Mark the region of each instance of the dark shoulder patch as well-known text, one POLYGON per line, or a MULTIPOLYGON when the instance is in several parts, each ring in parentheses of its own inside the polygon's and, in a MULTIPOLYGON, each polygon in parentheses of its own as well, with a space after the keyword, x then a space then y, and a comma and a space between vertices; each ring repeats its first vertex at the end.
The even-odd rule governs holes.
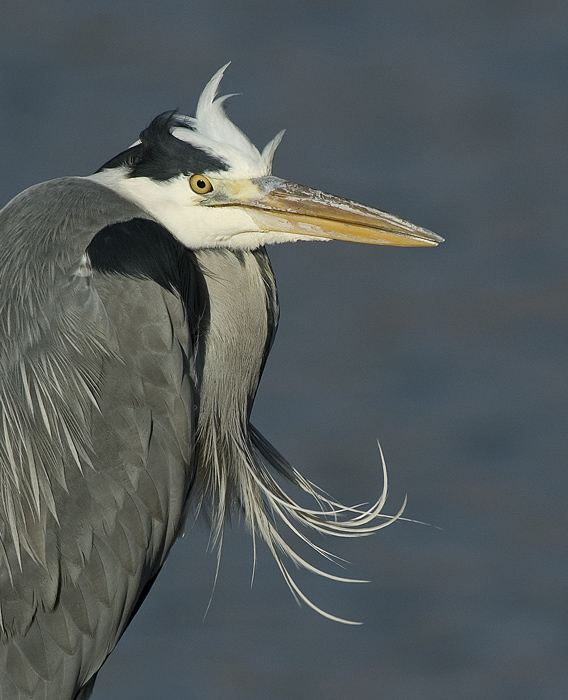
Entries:
POLYGON ((95 235, 86 251, 89 258, 92 269, 104 274, 117 274, 135 278, 152 280, 168 291, 178 294, 186 310, 190 330, 193 342, 204 329, 209 313, 209 303, 206 283, 194 253, 182 245, 167 229, 156 222, 142 218, 134 218, 128 221, 116 223, 105 227, 95 235))
POLYGON ((92 268, 100 272, 111 274, 120 274, 136 278, 151 279, 170 291, 175 288, 179 274, 177 268, 182 246, 167 229, 156 222, 142 218, 134 218, 128 221, 112 224, 105 227, 96 234, 87 249, 92 268))
POLYGON ((97 172, 108 169, 125 166, 129 171, 129 177, 146 177, 159 181, 164 181, 180 175, 228 170, 228 165, 224 160, 172 135, 171 130, 176 127, 191 129, 172 111, 168 111, 156 117, 140 135, 141 142, 124 151, 105 163, 97 172))

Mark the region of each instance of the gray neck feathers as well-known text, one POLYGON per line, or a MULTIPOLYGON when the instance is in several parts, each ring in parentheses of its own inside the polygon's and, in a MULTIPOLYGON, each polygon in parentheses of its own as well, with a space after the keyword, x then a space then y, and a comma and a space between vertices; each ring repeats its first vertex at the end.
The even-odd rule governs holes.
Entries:
POLYGON ((268 349, 277 312, 275 286, 268 259, 264 251, 244 251, 236 253, 228 250, 217 249, 197 251, 197 258, 205 277, 209 295, 209 323, 204 343, 199 343, 200 362, 202 368, 197 436, 199 463, 195 484, 197 508, 205 505, 212 520, 212 536, 215 541, 220 539, 226 514, 234 510, 244 511, 246 517, 252 488, 255 504, 260 495, 250 482, 250 465, 254 459, 248 429, 248 419, 268 349))
POLYGON ((248 416, 249 402, 255 394, 260 377, 268 333, 267 290, 261 269, 255 255, 248 251, 236 254, 231 251, 217 250, 205 250, 197 253, 197 257, 204 273, 209 294, 209 326, 207 334, 201 391, 200 420, 212 417, 215 413, 222 417, 222 422, 231 428, 245 427, 248 416))

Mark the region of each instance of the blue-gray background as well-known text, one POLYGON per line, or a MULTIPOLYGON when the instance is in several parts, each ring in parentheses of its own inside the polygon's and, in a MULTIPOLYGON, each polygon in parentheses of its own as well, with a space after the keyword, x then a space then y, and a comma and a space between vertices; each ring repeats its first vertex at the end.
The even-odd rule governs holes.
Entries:
POLYGON ((380 438, 390 468, 391 492, 387 510, 395 512, 408 492, 407 516, 441 528, 401 522, 365 541, 326 543, 352 562, 347 574, 372 579, 370 585, 343 585, 297 576, 307 593, 328 610, 365 622, 363 627, 341 627, 295 605, 268 554, 262 552, 251 591, 251 539, 237 527, 227 534, 220 572, 209 613, 203 621, 215 574, 215 556, 206 552, 207 534, 197 529, 177 545, 148 600, 99 676, 96 699, 303 700, 560 700, 567 697, 568 606, 567 468, 568 326, 567 277, 568 5, 554 0, 453 0, 283 1, 3 0, 0 10, 0 192, 3 203, 29 184, 67 174, 87 174, 131 142, 156 113, 177 107, 190 114, 206 81, 225 61, 232 60, 222 90, 245 94, 230 101, 229 114, 260 147, 282 127, 288 130, 275 159, 275 174, 397 213, 447 237, 438 249, 391 249, 343 244, 299 244, 271 249, 283 311, 281 327, 255 406, 255 423, 296 466, 335 495, 353 503, 372 498, 381 487, 375 438, 380 438))

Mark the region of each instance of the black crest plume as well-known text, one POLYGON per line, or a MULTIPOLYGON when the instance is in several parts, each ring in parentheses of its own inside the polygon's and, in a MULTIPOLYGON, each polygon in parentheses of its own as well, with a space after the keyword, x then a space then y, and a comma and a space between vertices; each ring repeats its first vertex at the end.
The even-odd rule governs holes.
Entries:
POLYGON ((107 161, 98 171, 121 167, 128 167, 130 177, 145 177, 158 181, 165 181, 178 176, 228 169, 228 164, 220 158, 186 141, 176 138, 172 133, 172 129, 179 127, 191 130, 187 123, 174 111, 167 111, 154 118, 148 127, 140 133, 140 142, 107 161))

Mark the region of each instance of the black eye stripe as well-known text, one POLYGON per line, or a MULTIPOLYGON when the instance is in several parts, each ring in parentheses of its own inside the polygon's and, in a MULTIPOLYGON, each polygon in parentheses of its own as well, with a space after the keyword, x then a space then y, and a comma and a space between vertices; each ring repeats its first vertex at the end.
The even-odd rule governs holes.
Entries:
POLYGON ((208 171, 228 170, 228 163, 191 144, 172 135, 171 130, 178 126, 191 130, 174 112, 166 112, 153 120, 148 128, 140 134, 141 142, 116 156, 103 165, 98 172, 106 169, 126 166, 129 172, 128 177, 146 177, 159 181, 163 181, 177 177, 181 174, 186 175, 208 171))

